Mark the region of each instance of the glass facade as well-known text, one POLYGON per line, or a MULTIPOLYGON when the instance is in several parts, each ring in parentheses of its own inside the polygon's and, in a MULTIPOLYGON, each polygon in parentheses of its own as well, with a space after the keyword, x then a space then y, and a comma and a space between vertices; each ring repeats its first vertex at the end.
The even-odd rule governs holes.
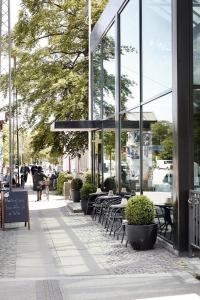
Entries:
POLYGON ((102 40, 103 52, 102 56, 103 64, 103 72, 102 70, 103 76, 103 118, 106 118, 115 113, 115 28, 114 24, 113 24, 102 40))
POLYGON ((121 131, 120 135, 121 147, 121 188, 126 188, 127 192, 138 191, 140 188, 140 137, 139 139, 140 133, 140 112, 139 108, 137 108, 130 112, 122 114, 120 117, 121 125, 121 131))
MULTIPOLYGON (((181 118, 182 108, 180 104, 184 94, 176 95, 179 86, 177 77, 181 77, 172 63, 177 59, 176 64, 181 64, 181 59, 175 51, 172 56, 172 32, 176 37, 178 46, 177 30, 180 34, 180 28, 172 29, 172 13, 178 19, 178 8, 174 13, 171 9, 176 9, 172 0, 129 0, 120 5, 118 11, 114 13, 110 19, 110 25, 106 24, 101 37, 93 50, 93 58, 97 54, 101 44, 101 65, 99 79, 101 83, 99 92, 102 110, 102 119, 114 121, 110 127, 103 126, 102 135, 101 161, 102 165, 102 181, 109 177, 115 177, 119 192, 125 188, 129 192, 134 191, 148 196, 155 204, 157 215, 162 211, 162 206, 167 207, 171 222, 165 231, 159 230, 160 235, 172 242, 174 238, 174 231, 173 224, 180 226, 174 219, 175 217, 183 222, 187 219, 186 204, 180 201, 182 196, 181 189, 184 193, 184 201, 189 200, 183 186, 178 185, 186 183, 180 180, 180 156, 182 144, 179 137, 181 118), (175 70, 173 81, 172 88, 172 69, 175 70)), ((183 98, 189 102, 184 106, 183 113, 187 114, 189 120, 193 117, 193 162, 192 171, 194 175, 194 188, 200 190, 200 107, 200 8, 200 0, 193 0, 193 99, 183 98), (193 101, 193 116, 191 115, 191 101, 193 101)), ((188 236, 187 225, 182 224, 185 229, 181 231, 178 227, 176 235, 188 236)), ((93 79, 93 106, 98 102, 95 97, 95 73, 93 79)), ((177 5, 186 10, 186 0, 185 7, 180 0, 177 5)), ((112 4, 115 10, 115 0, 110 0, 112 4)), ((93 110, 93 120, 98 116, 93 110)))
POLYGON ((93 108, 92 106, 93 112, 93 120, 100 119, 101 119, 102 115, 101 109, 102 105, 102 72, 101 47, 101 43, 97 48, 95 52, 93 54, 93 95, 93 108))
POLYGON ((199 52, 200 46, 200 32, 199 28, 200 24, 200 1, 198 0, 193 0, 193 83, 196 85, 200 84, 200 50, 199 52))
POLYGON ((104 180, 109 177, 115 177, 116 175, 116 170, 115 151, 115 131, 111 130, 104 130, 103 133, 103 160, 104 164, 103 171, 103 180, 104 180))
POLYGON ((193 166, 194 170, 193 174, 194 178, 193 177, 194 186, 195 190, 200 190, 200 32, 199 28, 200 24, 200 2, 199 0, 195 0, 194 2, 193 0, 193 145, 194 153, 193 166))
POLYGON ((121 101, 121 110, 127 110, 131 109, 135 105, 139 103, 140 99, 140 84, 139 51, 140 53, 139 46, 139 0, 135 1, 132 1, 125 7, 120 16, 120 40, 121 44, 120 49, 121 58, 120 56, 121 64, 121 81, 120 79, 121 95, 120 99, 121 101))
POLYGON ((144 101, 171 88, 172 86, 172 34, 171 5, 171 0, 150 0, 142 0, 142 34, 143 56, 143 99, 144 101))
POLYGON ((195 190, 200 190, 200 90, 194 90, 193 109, 193 115, 194 113, 193 120, 193 132, 194 150, 194 186, 195 190))

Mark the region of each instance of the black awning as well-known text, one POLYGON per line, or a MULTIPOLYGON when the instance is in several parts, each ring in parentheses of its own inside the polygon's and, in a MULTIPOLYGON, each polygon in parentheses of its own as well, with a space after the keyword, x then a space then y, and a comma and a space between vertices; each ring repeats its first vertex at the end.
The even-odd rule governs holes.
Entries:
MULTIPOLYGON (((117 123, 115 120, 68 120, 64 121, 56 121, 51 124, 51 131, 91 131, 105 129, 109 129, 114 130, 117 123)), ((139 121, 135 120, 124 120, 122 121, 121 122, 121 128, 124 129, 139 129, 139 121)), ((143 128, 148 129, 150 128, 150 124, 155 122, 149 121, 143 121, 143 128)))

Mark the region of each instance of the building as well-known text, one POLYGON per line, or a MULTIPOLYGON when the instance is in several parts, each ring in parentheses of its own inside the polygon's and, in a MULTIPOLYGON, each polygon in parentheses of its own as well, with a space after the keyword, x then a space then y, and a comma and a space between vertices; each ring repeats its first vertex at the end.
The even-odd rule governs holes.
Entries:
POLYGON ((173 202, 173 236, 170 241, 179 254, 187 253, 189 245, 188 237, 189 229, 188 202, 190 188, 200 190, 200 102, 200 0, 110 0, 91 33, 91 83, 90 120, 80 125, 66 125, 57 123, 57 128, 80 127, 91 131, 92 139, 92 171, 95 183, 99 186, 107 176, 114 176, 118 184, 119 190, 125 186, 150 196, 155 203, 169 199, 173 202))

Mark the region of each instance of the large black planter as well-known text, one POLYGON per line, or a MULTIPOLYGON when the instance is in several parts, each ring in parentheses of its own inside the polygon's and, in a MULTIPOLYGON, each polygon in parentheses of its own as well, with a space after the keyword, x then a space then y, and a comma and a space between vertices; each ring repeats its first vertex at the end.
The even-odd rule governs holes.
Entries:
POLYGON ((73 190, 72 188, 71 193, 71 195, 73 202, 80 202, 80 190, 73 190))
POLYGON ((81 198, 81 208, 84 214, 86 215, 87 213, 88 200, 84 200, 86 199, 82 200, 81 198))
POLYGON ((156 241, 157 235, 157 224, 152 224, 148 225, 127 225, 126 227, 127 235, 127 239, 128 241, 135 250, 147 250, 152 249, 156 241))

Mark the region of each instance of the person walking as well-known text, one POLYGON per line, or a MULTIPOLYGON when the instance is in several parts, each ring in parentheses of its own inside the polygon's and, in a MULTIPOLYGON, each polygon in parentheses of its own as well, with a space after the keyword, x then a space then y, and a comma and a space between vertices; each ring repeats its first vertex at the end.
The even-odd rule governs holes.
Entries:
POLYGON ((28 166, 24 163, 23 164, 20 169, 21 179, 21 185, 24 185, 27 181, 28 174, 30 173, 30 170, 28 166))
POLYGON ((43 172, 42 167, 40 166, 38 166, 37 171, 34 173, 33 178, 33 190, 36 191, 37 191, 37 201, 40 201, 41 199, 42 191, 44 188, 44 187, 41 183, 41 181, 44 181, 47 177, 43 172))

